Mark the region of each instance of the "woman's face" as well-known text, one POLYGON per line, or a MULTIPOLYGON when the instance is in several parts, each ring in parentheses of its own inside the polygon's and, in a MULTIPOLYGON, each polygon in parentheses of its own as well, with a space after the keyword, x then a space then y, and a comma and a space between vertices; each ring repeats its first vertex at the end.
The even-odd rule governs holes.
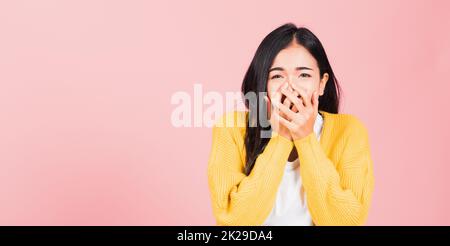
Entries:
POLYGON ((292 84, 296 85, 305 91, 310 98, 314 92, 318 91, 319 95, 323 95, 326 84, 329 76, 326 72, 321 80, 320 73, 316 60, 304 47, 294 42, 290 46, 280 51, 275 58, 273 64, 269 70, 268 83, 267 85, 269 98, 272 99, 275 92, 285 85, 289 90, 294 91, 292 84))

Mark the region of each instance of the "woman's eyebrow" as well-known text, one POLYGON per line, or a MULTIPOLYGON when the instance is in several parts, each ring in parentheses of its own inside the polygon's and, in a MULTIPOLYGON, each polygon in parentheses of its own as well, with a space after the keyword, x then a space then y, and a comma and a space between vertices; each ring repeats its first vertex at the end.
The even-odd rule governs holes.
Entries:
POLYGON ((278 70, 279 71, 284 71, 284 69, 280 67, 274 67, 270 69, 269 68, 269 73, 272 71, 278 70))
MULTIPOLYGON (((270 69, 269 68, 269 73, 273 71, 283 71, 285 70, 281 67, 274 67, 270 69)), ((296 67, 295 69, 296 71, 303 70, 313 70, 312 68, 306 67, 296 67)))
POLYGON ((308 67, 296 67, 296 70, 314 70, 308 67))

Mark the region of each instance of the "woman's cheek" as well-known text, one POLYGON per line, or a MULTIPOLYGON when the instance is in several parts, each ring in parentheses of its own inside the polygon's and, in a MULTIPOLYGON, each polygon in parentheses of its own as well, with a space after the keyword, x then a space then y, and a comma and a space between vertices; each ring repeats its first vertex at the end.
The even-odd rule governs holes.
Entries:
POLYGON ((315 81, 311 79, 312 80, 306 80, 297 82, 296 85, 302 89, 310 96, 314 93, 313 92, 318 88, 315 88, 319 85, 316 85, 315 81))
POLYGON ((274 81, 269 81, 268 84, 268 94, 269 98, 272 98, 276 92, 279 87, 280 87, 282 83, 274 81))

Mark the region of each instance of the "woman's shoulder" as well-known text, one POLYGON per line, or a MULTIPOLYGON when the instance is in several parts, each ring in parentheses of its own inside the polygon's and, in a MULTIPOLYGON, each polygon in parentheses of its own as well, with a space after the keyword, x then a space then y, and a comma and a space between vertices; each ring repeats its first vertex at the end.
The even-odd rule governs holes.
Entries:
POLYGON ((247 122, 246 118, 248 112, 244 111, 229 111, 231 112, 227 112, 221 116, 217 119, 214 125, 214 127, 239 128, 238 129, 247 127, 246 126, 246 122, 247 122))
POLYGON ((321 111, 320 112, 323 117, 325 122, 332 126, 333 130, 334 131, 341 132, 345 134, 360 134, 367 135, 367 129, 365 125, 362 120, 356 116, 351 114, 337 113, 338 114, 321 111))
POLYGON ((247 111, 231 111, 233 112, 228 112, 219 117, 216 121, 213 127, 213 139, 224 142, 233 143, 234 145, 243 146, 243 144, 246 128, 246 121, 247 111))

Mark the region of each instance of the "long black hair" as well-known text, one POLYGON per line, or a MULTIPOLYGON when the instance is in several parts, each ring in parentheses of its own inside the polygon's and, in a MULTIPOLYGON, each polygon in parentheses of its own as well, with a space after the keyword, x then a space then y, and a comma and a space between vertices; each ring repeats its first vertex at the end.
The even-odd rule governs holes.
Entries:
POLYGON ((256 93, 257 100, 244 100, 248 110, 245 139, 246 160, 245 171, 246 175, 249 175, 253 167, 258 156, 262 153, 270 138, 262 137, 262 131, 267 129, 267 124, 261 124, 261 118, 258 119, 258 113, 267 113, 267 108, 266 104, 261 98, 261 92, 267 93, 267 85, 269 70, 276 56, 281 50, 285 48, 295 39, 297 43, 307 49, 317 62, 320 72, 321 79, 326 72, 329 76, 323 95, 319 97, 319 110, 331 113, 338 113, 340 93, 340 87, 332 69, 324 49, 320 41, 311 31, 304 27, 298 27, 292 23, 288 23, 279 27, 267 35, 260 44, 246 73, 242 85, 241 90, 244 96, 249 92, 256 93))

